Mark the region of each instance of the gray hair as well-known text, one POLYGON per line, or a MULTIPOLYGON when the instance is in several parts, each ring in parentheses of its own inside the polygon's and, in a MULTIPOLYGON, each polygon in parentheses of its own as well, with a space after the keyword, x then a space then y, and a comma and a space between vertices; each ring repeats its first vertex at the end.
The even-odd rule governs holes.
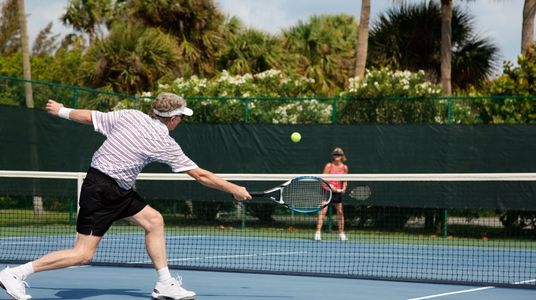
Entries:
POLYGON ((171 93, 160 93, 152 104, 149 114, 152 118, 159 118, 168 119, 158 116, 154 113, 154 109, 160 112, 169 112, 186 106, 187 104, 185 99, 175 94, 171 93))

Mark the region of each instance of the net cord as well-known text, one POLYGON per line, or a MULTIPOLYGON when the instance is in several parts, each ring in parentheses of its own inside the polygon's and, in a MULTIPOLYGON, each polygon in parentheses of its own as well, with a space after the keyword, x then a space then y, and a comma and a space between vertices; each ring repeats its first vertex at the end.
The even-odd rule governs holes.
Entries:
MULTIPOLYGON (((227 180, 234 181, 248 181, 252 180, 273 181, 286 181, 293 178, 303 176, 315 176, 327 180, 369 181, 470 181, 536 181, 536 173, 529 172, 523 173, 395 173, 389 174, 385 173, 371 174, 270 174, 246 173, 218 173, 217 175, 227 180)), ((85 177, 85 172, 66 172, 34 171, 0 170, 0 177, 21 178, 71 179, 77 179, 85 177)), ((140 173, 137 180, 195 180, 187 174, 170 173, 140 173)))

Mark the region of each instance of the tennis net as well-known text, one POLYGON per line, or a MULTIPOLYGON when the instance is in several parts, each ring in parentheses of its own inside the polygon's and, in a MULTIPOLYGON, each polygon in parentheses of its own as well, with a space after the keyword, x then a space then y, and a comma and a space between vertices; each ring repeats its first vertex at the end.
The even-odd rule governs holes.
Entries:
MULTIPOLYGON (((206 188, 182 174, 155 174, 141 173, 135 187, 149 204, 161 212, 165 219, 169 266, 183 269, 291 274, 356 278, 536 288, 536 173, 436 174, 370 174, 320 175, 326 179, 344 179, 349 181, 348 191, 344 197, 345 232, 349 241, 341 241, 338 232, 339 219, 331 207, 323 227, 320 241, 314 239, 317 216, 293 213, 272 202, 260 200, 237 203, 227 194, 206 188)), ((78 191, 85 173, 0 171, 0 261, 11 263, 26 262, 54 250, 71 247, 74 241, 78 191)), ((115 223, 103 239, 91 264, 151 266, 151 262, 145 251, 143 230, 122 220, 115 223)), ((250 190, 265 190, 290 179, 299 174, 219 174, 225 178, 245 186, 250 190)))

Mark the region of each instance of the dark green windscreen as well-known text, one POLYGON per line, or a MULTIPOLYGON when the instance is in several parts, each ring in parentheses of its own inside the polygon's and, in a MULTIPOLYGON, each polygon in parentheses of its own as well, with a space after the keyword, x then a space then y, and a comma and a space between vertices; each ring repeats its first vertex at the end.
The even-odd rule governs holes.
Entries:
MULTIPOLYGON (((192 158, 199 166, 217 173, 321 173, 334 147, 343 147, 348 159, 347 163, 351 173, 469 173, 536 172, 536 125, 314 125, 190 124, 179 125, 172 134, 188 156, 192 158), (289 137, 294 130, 302 134, 302 141, 294 144, 289 137)), ((103 136, 95 132, 91 126, 82 125, 47 115, 44 111, 0 105, 0 170, 85 171, 89 166, 93 154, 104 140, 103 136)), ((396 183, 369 183, 376 195, 382 194, 386 196, 369 199, 376 205, 388 205, 424 207, 459 207, 536 209, 536 186, 531 182, 514 182, 396 183)), ((196 198, 196 189, 178 187, 166 189, 158 188, 155 183, 140 183, 139 190, 147 196, 158 197, 181 197, 196 198)), ((169 167, 152 163, 144 172, 170 172, 169 167)), ((43 189, 34 183, 32 189, 43 189)), ((66 188, 59 182, 57 189, 66 188)), ((52 189, 53 183, 46 188, 52 189)))

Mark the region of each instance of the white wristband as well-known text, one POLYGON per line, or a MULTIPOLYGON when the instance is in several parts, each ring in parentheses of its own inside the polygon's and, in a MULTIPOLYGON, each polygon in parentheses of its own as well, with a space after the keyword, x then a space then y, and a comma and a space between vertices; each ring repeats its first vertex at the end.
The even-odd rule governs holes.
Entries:
POLYGON ((62 107, 59 111, 58 114, 59 117, 69 120, 70 119, 69 114, 70 116, 70 112, 74 109, 62 107))

